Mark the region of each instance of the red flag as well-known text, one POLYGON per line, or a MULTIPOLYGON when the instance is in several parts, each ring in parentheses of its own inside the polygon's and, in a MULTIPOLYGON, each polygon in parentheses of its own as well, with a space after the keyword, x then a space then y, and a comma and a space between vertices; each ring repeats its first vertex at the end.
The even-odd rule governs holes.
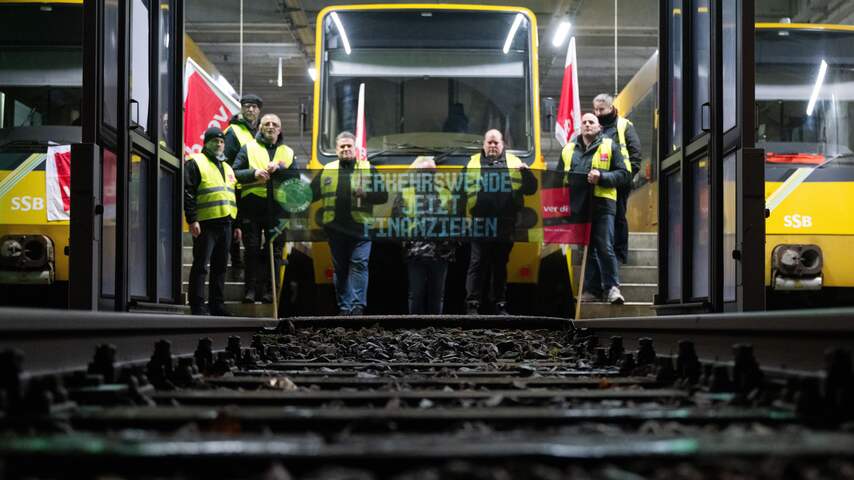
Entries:
POLYGON ((356 135, 356 143, 355 147, 358 160, 367 160, 366 128, 365 127, 365 83, 360 84, 357 109, 357 119, 355 137, 356 135))
POLYGON ((70 220, 70 162, 71 158, 70 145, 61 145, 59 146, 48 146, 46 160, 46 204, 48 221, 70 220))
POLYGON ((187 59, 185 74, 184 103, 184 156, 200 152, 203 146, 203 133, 207 128, 217 126, 223 131, 227 128, 229 119, 240 110, 240 104, 229 95, 201 68, 191 59, 187 59))
POLYGON ((567 53, 559 107, 556 119, 555 132, 555 136, 562 146, 566 144, 573 136, 580 127, 581 119, 581 110, 579 97, 578 78, 577 72, 578 64, 576 54, 575 40, 573 36, 570 40, 567 53))

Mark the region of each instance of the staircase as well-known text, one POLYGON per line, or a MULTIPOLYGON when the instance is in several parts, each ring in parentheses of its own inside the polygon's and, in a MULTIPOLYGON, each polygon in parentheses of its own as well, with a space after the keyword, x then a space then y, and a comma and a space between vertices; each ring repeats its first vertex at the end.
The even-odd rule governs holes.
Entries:
MULTIPOLYGON (((621 317, 654 316, 655 312, 652 307, 654 295, 658 292, 657 233, 629 233, 629 252, 627 265, 620 265, 620 273, 621 291, 626 301, 625 305, 612 305, 605 302, 583 303, 581 307, 581 318, 598 318, 621 317)), ((580 278, 580 267, 582 260, 583 248, 572 251, 573 279, 577 282, 580 278)))
MULTIPOLYGON (((247 317, 272 317, 272 305, 259 303, 251 304, 245 304, 241 302, 244 293, 243 270, 236 270, 229 264, 226 276, 225 289, 225 309, 234 316, 247 317)), ((188 289, 189 275, 193 260, 192 249, 192 236, 184 231, 182 250, 182 292, 186 293, 188 289)), ((190 314, 189 306, 184 306, 185 313, 190 314)), ((207 282, 205 283, 205 295, 207 298, 207 282)))

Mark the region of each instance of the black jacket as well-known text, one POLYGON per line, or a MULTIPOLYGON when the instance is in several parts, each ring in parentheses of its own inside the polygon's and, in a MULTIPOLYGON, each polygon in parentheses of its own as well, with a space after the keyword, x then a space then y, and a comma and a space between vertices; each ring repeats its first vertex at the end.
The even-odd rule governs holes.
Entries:
MULTIPOLYGON (((626 129, 625 135, 626 145, 629 155, 629 159, 632 169, 632 179, 639 173, 642 161, 641 142, 633 124, 629 124, 626 129)), ((619 138, 617 128, 617 119, 620 117, 615 106, 612 113, 598 118, 602 127, 602 134, 612 139, 615 143, 619 144, 619 138)))
MULTIPOLYGON (((274 199, 270 192, 273 187, 288 179, 300 177, 295 154, 293 161, 289 167, 285 169, 280 168, 271 175, 271 179, 267 182, 268 192, 267 198, 263 199, 255 195, 241 195, 238 204, 238 214, 240 218, 261 219, 271 212, 276 212, 274 199)), ((255 169, 250 166, 247 149, 244 145, 236 156, 232 167, 238 183, 246 184, 255 183, 255 169)), ((283 144, 281 134, 275 144, 267 145, 259 131, 255 136, 256 141, 266 147, 271 162, 274 157, 276 149, 283 144)))
MULTIPOLYGON (((351 191, 350 178, 355 169, 356 161, 341 161, 339 163, 335 208, 335 219, 331 225, 324 225, 324 228, 332 228, 343 233, 362 235, 364 227, 353 220, 351 212, 353 196, 351 191)), ((384 203, 388 201, 388 192, 383 188, 366 192, 366 196, 362 201, 368 205, 375 205, 384 203)), ((315 176, 312 181, 311 186, 314 201, 320 201, 322 197, 321 184, 322 169, 315 176)), ((376 168, 372 165, 369 172, 376 179, 379 175, 376 168)))
MULTIPOLYGON (((184 210, 187 223, 191 224, 197 220, 197 203, 196 199, 198 187, 201 183, 201 174, 195 161, 191 159, 185 162, 184 167, 184 210)), ((206 151, 203 151, 204 155, 216 166, 220 173, 224 178, 224 168, 221 161, 206 151)), ((230 217, 225 217, 209 220, 207 222, 230 222, 230 217)))
MULTIPOLYGON (((537 179, 529 169, 520 169, 522 184, 518 190, 508 191, 478 191, 474 206, 471 213, 476 217, 496 218, 498 223, 498 238, 504 240, 512 240, 515 227, 517 214, 521 211, 524 205, 524 196, 536 193, 538 185, 537 179)), ((490 170, 507 172, 506 150, 500 156, 493 160, 488 158, 483 150, 481 153, 481 169, 490 170)), ((467 166, 462 173, 464 179, 467 172, 467 166)))
MULTIPOLYGON (((232 129, 228 129, 225 134, 224 142, 225 144, 225 149, 224 154, 227 162, 232 166, 241 148, 238 138, 232 129)), ((229 120, 229 125, 241 125, 247 128, 251 132, 253 136, 257 135, 257 127, 253 128, 243 117, 242 115, 238 113, 229 120)))
MULTIPOLYGON (((583 136, 579 134, 574 138, 575 146, 571 163, 571 170, 567 175, 575 177, 566 179, 572 183, 582 175, 586 176, 591 169, 593 157, 605 137, 601 134, 589 145, 584 145, 583 136)), ((631 176, 626 167, 618 142, 612 141, 612 154, 609 171, 602 171, 598 186, 609 188, 613 187, 620 188, 630 185, 631 176)), ((604 212, 612 214, 616 214, 616 204, 614 200, 594 196, 593 215, 604 212)), ((563 172, 565 167, 562 154, 557 166, 557 172, 563 172)))

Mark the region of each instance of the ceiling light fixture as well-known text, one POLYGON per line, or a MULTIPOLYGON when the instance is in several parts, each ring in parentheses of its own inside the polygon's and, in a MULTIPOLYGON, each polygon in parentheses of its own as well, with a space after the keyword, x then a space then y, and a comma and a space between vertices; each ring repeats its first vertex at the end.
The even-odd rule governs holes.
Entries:
POLYGON ((807 106, 806 113, 809 117, 812 115, 820 90, 823 84, 824 80, 828 67, 828 65, 824 59, 822 59, 815 84, 807 106))
POLYGON ((337 12, 332 12, 331 17, 337 28, 341 37, 344 48, 347 55, 351 55, 351 49, 348 38, 345 31, 337 12))
POLYGON ((522 14, 517 14, 515 18, 503 47, 503 53, 506 54, 508 53, 512 42, 521 23, 524 18, 522 14))
POLYGON ((559 26, 553 37, 552 43, 554 47, 560 47, 565 40, 569 32, 572 24, 568 21, 562 21, 559 26))

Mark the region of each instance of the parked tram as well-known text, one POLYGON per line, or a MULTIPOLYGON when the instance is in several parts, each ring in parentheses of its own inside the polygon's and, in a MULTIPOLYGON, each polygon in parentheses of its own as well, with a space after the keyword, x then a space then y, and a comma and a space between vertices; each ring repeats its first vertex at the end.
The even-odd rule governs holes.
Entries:
MULTIPOLYGON (((312 153, 308 168, 319 169, 335 158, 335 137, 344 130, 355 131, 357 98, 361 83, 365 85, 365 114, 368 157, 381 170, 408 167, 418 155, 434 156, 440 169, 461 169, 480 150, 484 133, 494 127, 504 134, 506 149, 534 168, 542 168, 539 114, 537 31, 535 15, 525 8, 442 4, 338 5, 321 11, 317 16, 316 67, 318 74, 314 92, 312 153)), ((369 308, 376 313, 406 312, 406 282, 399 244, 392 242, 374 242, 371 270, 383 275, 370 275, 369 308)), ((533 300, 539 273, 541 248, 539 242, 517 238, 508 267, 508 299, 517 311, 535 312, 533 300)), ((313 243, 310 252, 314 285, 332 294, 332 267, 327 243, 313 243)), ((446 307, 463 309, 464 282, 467 247, 463 246, 449 274, 446 307)), ((540 208, 532 203, 526 206, 534 213, 540 208)))
MULTIPOLYGON (((756 28, 756 146, 765 150, 766 244, 765 280, 770 308, 802 305, 821 306, 851 304, 854 285, 854 257, 849 253, 854 236, 854 117, 854 26, 781 23, 757 23, 756 28)), ((654 115, 650 106, 654 97, 656 76, 642 70, 617 99, 617 106, 638 124, 645 125, 649 139, 653 139, 654 115)), ((644 168, 639 182, 643 184, 632 196, 629 218, 634 230, 651 230, 655 228, 648 204, 656 195, 657 183, 654 170, 644 168)))
MULTIPOLYGON (((67 145, 81 142, 81 101, 83 90, 83 0, 0 2, 0 305, 16 304, 64 307, 68 302, 69 256, 69 226, 67 207, 64 216, 49 215, 50 196, 47 191, 49 172, 47 154, 49 145, 67 145)), ((189 37, 185 37, 185 58, 192 58, 198 67, 213 75, 219 74, 189 37)), ((70 191, 59 191, 64 200, 70 200, 70 191)), ((66 182, 59 189, 71 188, 66 182)), ((135 154, 132 161, 139 162, 135 154)))

